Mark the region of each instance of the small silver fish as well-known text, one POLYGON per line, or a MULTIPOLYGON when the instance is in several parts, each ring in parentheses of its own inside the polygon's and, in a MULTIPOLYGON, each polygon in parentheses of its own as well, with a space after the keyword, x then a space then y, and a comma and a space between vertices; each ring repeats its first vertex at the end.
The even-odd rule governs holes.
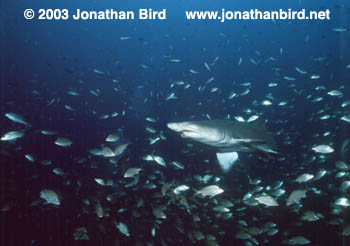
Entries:
POLYGON ((67 147, 71 146, 72 142, 72 141, 66 138, 58 138, 55 142, 56 145, 63 147, 67 147))
POLYGON ((26 120, 25 121, 23 117, 15 113, 5 113, 5 116, 12 121, 18 123, 28 126, 30 126, 30 125, 26 120))
POLYGON ((278 204, 271 196, 267 195, 263 195, 261 196, 253 198, 258 201, 261 204, 263 204, 267 206, 278 206, 278 204))
POLYGON ((40 198, 44 199, 49 204, 60 205, 60 201, 58 197, 58 196, 55 191, 46 189, 45 189, 40 192, 40 198))
POLYGON ((115 225, 119 231, 123 234, 127 236, 131 236, 130 235, 127 225, 121 222, 117 223, 115 221, 115 225))
POLYGON ((204 197, 209 196, 211 198, 224 192, 224 190, 218 186, 216 185, 211 185, 207 186, 196 192, 195 196, 200 195, 204 197))
POLYGON ((312 150, 316 151, 314 152, 325 154, 334 152, 334 149, 331 147, 327 145, 319 145, 312 148, 312 150))
POLYGON ((130 168, 124 173, 123 177, 126 178, 132 177, 138 174, 142 169, 138 168, 130 168))
POLYGON ((11 131, 6 133, 1 137, 2 142, 3 141, 14 141, 24 136, 24 133, 23 132, 15 131, 11 131))

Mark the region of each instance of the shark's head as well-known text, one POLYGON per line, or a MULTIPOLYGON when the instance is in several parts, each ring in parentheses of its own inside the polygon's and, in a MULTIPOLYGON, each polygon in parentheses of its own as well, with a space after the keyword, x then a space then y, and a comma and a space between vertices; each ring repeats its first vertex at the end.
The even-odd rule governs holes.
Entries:
POLYGON ((217 129, 204 124, 200 122, 192 121, 194 122, 188 121, 190 122, 177 122, 169 123, 167 124, 168 128, 174 131, 179 133, 183 138, 188 138, 193 140, 199 142, 209 145, 215 145, 219 142, 222 141, 222 135, 217 129))

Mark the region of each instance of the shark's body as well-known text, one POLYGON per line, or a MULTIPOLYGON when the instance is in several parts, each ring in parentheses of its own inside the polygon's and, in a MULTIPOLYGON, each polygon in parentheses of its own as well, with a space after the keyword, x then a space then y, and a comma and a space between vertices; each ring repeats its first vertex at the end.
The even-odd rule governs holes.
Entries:
POLYGON ((202 121, 194 121, 171 123, 167 124, 168 128, 176 132, 180 133, 183 138, 188 138, 197 142, 199 142, 212 147, 216 150, 218 160, 224 171, 228 171, 238 158, 238 152, 256 152, 263 153, 267 155, 274 154, 280 154, 275 149, 275 144, 272 136, 268 133, 264 122, 260 120, 252 123, 245 123, 227 120, 206 120, 202 121))

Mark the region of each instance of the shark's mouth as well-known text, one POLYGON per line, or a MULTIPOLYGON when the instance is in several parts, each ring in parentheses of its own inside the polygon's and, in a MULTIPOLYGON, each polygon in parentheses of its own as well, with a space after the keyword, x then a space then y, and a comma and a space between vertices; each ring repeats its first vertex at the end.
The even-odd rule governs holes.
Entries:
POLYGON ((196 134, 198 134, 194 131, 188 130, 184 130, 180 132, 180 136, 183 138, 190 137, 192 137, 196 134))
POLYGON ((180 134, 181 137, 184 138, 187 136, 189 135, 187 134, 191 131, 181 131, 180 134))

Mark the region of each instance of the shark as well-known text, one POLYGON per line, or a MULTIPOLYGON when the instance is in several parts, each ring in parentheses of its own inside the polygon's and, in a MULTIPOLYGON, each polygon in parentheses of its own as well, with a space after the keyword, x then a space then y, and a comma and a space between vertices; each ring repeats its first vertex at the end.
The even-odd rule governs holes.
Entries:
POLYGON ((174 122, 167 123, 167 127, 173 131, 179 133, 182 138, 189 139, 213 148, 216 152, 217 159, 223 171, 228 172, 238 159, 238 152, 254 152, 268 157, 272 155, 282 155, 276 151, 276 145, 272 135, 268 132, 264 121, 260 119, 250 123, 228 120, 206 120, 196 121, 174 122))

